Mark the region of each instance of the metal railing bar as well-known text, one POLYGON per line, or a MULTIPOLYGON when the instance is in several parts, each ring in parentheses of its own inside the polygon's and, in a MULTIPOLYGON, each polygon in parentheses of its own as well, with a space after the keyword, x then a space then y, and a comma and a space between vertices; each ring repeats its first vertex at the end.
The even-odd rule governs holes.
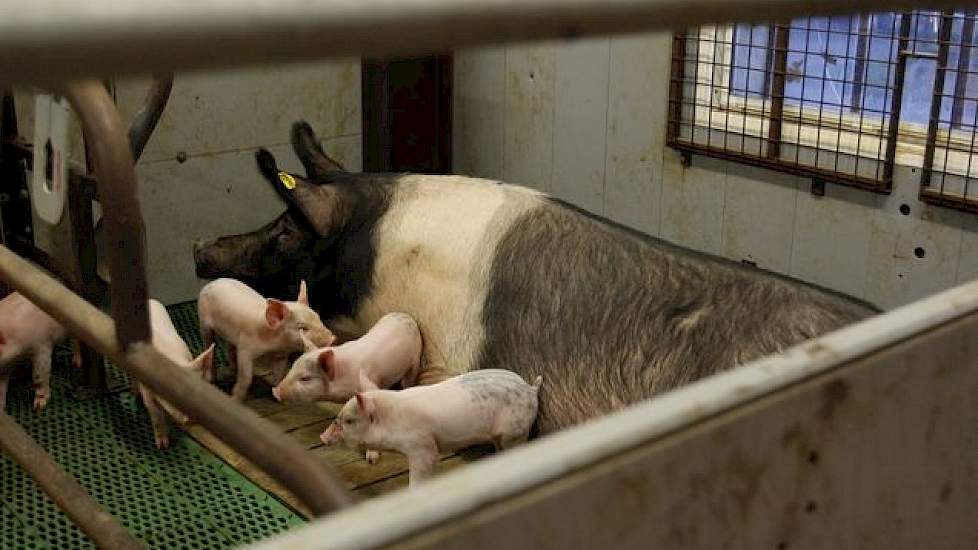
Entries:
POLYGON ((154 77, 142 108, 133 119, 129 128, 128 136, 134 161, 138 161, 147 143, 162 115, 171 93, 174 78, 172 73, 165 75, 158 75, 154 77))
POLYGON ((61 510, 89 537, 101 548, 123 549, 125 550, 143 548, 143 544, 135 538, 122 526, 120 522, 99 503, 39 445, 7 414, 0 410, 0 451, 10 457, 26 471, 61 510))
MULTIPOLYGON (((146 0, 120 3, 115 0, 37 0, 0 5, 0 80, 46 82, 70 77, 223 67, 357 55, 376 57, 440 52, 461 47, 590 35, 674 29, 719 22, 763 23, 810 15, 828 15, 908 9, 923 6, 920 0, 865 0, 856 7, 848 0, 793 1, 787 0, 556 0, 321 0, 313 3, 306 0, 146 0)), ((934 0, 925 5, 929 10, 971 6, 962 0, 934 0)))
POLYGON ((112 280, 110 291, 112 316, 115 321, 120 344, 125 348, 136 342, 150 341, 150 333, 147 300, 148 295, 145 271, 144 228, 137 192, 133 157, 127 137, 127 131, 111 98, 102 83, 96 80, 87 80, 69 84, 64 93, 82 122, 90 155, 95 168, 99 199, 102 204, 107 243, 107 260, 112 280))
POLYGON ((351 498, 345 487, 326 465, 317 461, 299 445, 277 430, 269 421, 258 416, 255 412, 232 400, 217 388, 193 376, 162 355, 146 342, 135 343, 125 352, 116 340, 116 329, 111 318, 40 270, 5 247, 0 246, 0 275, 8 284, 58 320, 73 334, 124 368, 139 381, 193 419, 278 481, 301 500, 315 515, 323 515, 350 504, 351 498))

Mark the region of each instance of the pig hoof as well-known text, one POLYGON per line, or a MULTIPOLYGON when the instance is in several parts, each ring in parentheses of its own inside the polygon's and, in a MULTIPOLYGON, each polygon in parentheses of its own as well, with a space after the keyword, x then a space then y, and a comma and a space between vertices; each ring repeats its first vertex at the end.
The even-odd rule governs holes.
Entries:
POLYGON ((45 395, 37 395, 34 400, 33 407, 36 411, 40 411, 44 409, 49 399, 49 397, 45 395))
POLYGON ((367 463, 372 465, 376 464, 379 460, 380 456, 378 451, 371 450, 366 452, 365 457, 367 463))
POLYGON ((170 444, 168 436, 160 436, 155 438, 155 444, 157 448, 162 451, 168 449, 170 444))

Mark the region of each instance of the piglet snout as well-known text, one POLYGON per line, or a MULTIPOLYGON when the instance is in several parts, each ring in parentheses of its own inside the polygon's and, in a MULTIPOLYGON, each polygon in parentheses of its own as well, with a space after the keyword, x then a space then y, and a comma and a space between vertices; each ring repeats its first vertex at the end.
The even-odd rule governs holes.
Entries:
POLYGON ((337 424, 330 424, 325 431, 320 434, 320 440, 326 445, 333 445, 339 442, 340 436, 340 432, 336 425, 337 424))

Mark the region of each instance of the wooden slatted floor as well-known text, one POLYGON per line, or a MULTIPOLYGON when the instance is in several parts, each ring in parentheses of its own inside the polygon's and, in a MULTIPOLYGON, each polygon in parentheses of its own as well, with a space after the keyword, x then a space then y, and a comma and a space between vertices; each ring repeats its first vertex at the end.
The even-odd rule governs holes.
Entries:
MULTIPOLYGON (((355 495, 366 499, 408 486, 407 463, 402 456, 394 452, 382 453, 380 461, 374 465, 367 464, 363 456, 341 447, 326 448, 319 439, 319 435, 340 409, 340 405, 324 403, 308 404, 283 404, 275 401, 270 392, 269 373, 257 367, 246 405, 270 421, 308 450, 316 459, 334 467, 355 495)), ((193 426, 188 430, 192 437, 252 481, 307 518, 312 516, 292 495, 262 471, 236 453, 200 426, 193 426)), ((168 311, 177 329, 196 355, 203 347, 198 328, 196 301, 169 306, 168 311)), ((437 472, 443 472, 484 455, 486 450, 467 450, 461 453, 443 456, 437 472)), ((216 359, 218 386, 229 393, 235 377, 228 369, 223 346, 218 346, 216 359)))
MULTIPOLYGON (((266 386, 256 383, 245 404, 260 415, 269 420, 305 448, 318 460, 335 468, 350 490, 358 497, 369 498, 406 487, 408 483, 408 466, 402 455, 392 452, 384 452, 377 464, 371 465, 366 462, 363 456, 341 446, 325 447, 319 439, 319 435, 339 411, 340 405, 327 403, 293 404, 279 403, 272 398, 266 386)), ((309 510, 302 506, 295 497, 266 474, 201 427, 194 425, 189 430, 190 435, 253 482, 272 494, 307 518, 311 517, 309 510)), ((483 456, 484 452, 469 451, 444 455, 437 469, 438 474, 483 456)))

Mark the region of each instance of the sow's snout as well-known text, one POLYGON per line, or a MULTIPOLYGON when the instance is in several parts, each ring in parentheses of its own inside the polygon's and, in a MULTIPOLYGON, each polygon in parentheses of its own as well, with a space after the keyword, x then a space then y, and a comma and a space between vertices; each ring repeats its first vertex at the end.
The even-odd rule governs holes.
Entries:
POLYGON ((262 244, 255 236, 245 235, 243 236, 228 236, 209 241, 199 239, 193 243, 192 249, 196 273, 199 278, 213 279, 223 277, 242 279, 258 277, 257 269, 261 262, 260 253, 262 244))
POLYGON ((197 239, 192 244, 192 250, 196 273, 198 277, 205 278, 216 278, 220 276, 219 269, 215 256, 216 241, 212 240, 197 239))

